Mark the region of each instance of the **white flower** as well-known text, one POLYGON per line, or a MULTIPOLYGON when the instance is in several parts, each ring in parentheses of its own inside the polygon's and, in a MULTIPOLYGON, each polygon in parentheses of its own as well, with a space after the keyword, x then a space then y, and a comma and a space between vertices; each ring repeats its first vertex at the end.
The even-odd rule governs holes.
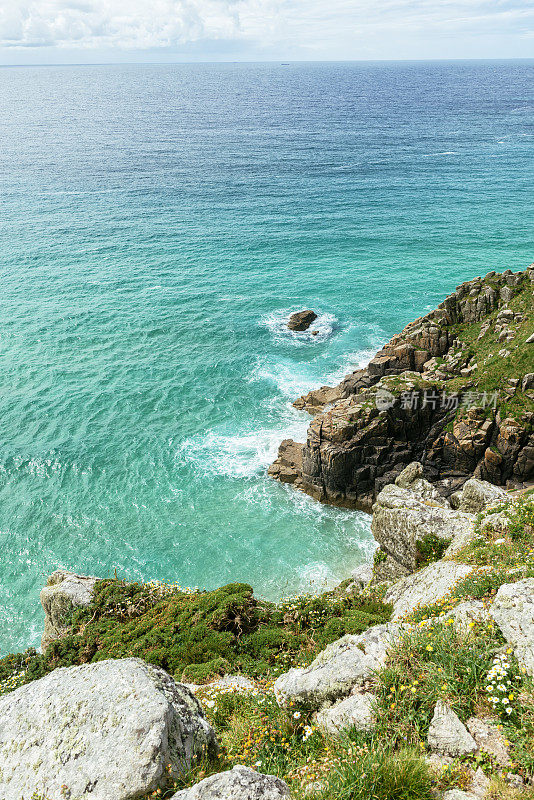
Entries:
POLYGON ((300 719, 301 715, 301 713, 297 711, 296 710, 293 714, 294 719, 300 719))

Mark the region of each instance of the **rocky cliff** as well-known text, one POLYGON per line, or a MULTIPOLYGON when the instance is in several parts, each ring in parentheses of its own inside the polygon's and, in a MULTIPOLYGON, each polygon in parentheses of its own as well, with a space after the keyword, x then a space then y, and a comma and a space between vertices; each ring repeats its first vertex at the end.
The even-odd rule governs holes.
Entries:
POLYGON ((294 405, 314 415, 304 444, 285 439, 269 472, 272 477, 295 486, 322 501, 352 507, 369 508, 384 485, 391 483, 407 464, 415 460, 422 463, 425 476, 447 497, 473 475, 499 485, 522 485, 534 476, 534 318, 533 309, 534 265, 521 272, 490 273, 461 285, 436 309, 411 323, 384 346, 365 368, 352 372, 337 387, 322 387, 297 400, 294 405))

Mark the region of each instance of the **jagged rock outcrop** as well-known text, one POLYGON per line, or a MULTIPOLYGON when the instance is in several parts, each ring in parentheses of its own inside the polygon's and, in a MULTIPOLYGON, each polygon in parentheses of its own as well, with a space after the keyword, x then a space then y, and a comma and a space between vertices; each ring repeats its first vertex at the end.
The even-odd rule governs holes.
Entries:
MULTIPOLYGON (((472 348, 463 341, 459 326, 483 322, 478 339, 494 335, 509 346, 498 358, 507 359, 528 316, 506 307, 521 292, 532 301, 534 266, 520 272, 491 273, 463 284, 433 311, 411 323, 387 343, 366 368, 350 374, 336 387, 323 387, 296 401, 295 406, 314 414, 304 444, 285 439, 268 474, 301 490, 322 501, 346 506, 369 508, 384 485, 393 481, 406 464, 416 460, 423 464, 425 475, 447 497, 472 476, 504 486, 509 481, 520 484, 534 475, 534 403, 525 411, 521 422, 488 404, 487 392, 478 406, 472 381, 485 366, 477 362, 472 348), (454 390, 451 401, 447 387, 453 378, 462 381, 454 390)), ((503 399, 510 400, 522 387, 529 374, 511 374, 502 387, 503 399)))
POLYGON ((44 632, 41 641, 43 653, 51 642, 65 635, 70 629, 70 623, 73 611, 77 608, 86 606, 90 604, 95 583, 98 579, 93 576, 85 576, 62 570, 57 570, 48 578, 46 586, 40 591, 40 599, 45 615, 44 632))
POLYGON ((290 789, 286 783, 275 776, 259 773, 245 766, 238 765, 229 771, 213 775, 203 780, 189 789, 182 790, 172 796, 171 800, 282 800, 290 797, 290 789))
POLYGON ((437 702, 428 733, 428 744, 433 751, 442 755, 454 757, 467 755, 477 750, 476 742, 467 729, 450 707, 441 701, 437 702))
POLYGON ((215 755, 217 748, 216 737, 195 697, 185 686, 178 684, 164 671, 134 657, 59 669, 0 698, 0 783, 2 800, 20 800, 34 795, 97 800, 128 800, 167 786, 170 778, 179 778, 199 757, 215 755))
POLYGON ((490 610, 490 614, 500 629, 506 641, 514 647, 517 659, 525 668, 530 675, 534 677, 534 578, 528 578, 517 582, 502 585, 499 589, 490 610))
POLYGON ((307 668, 294 668, 278 677, 274 685, 274 691, 278 704, 283 707, 291 705, 318 711, 322 706, 347 696, 353 688, 361 686, 380 667, 385 663, 388 650, 400 634, 400 627, 389 623, 370 628, 360 635, 347 635, 327 646, 307 668))
POLYGON ((335 736, 350 728, 362 731, 369 731, 373 729, 374 725, 373 703, 376 696, 370 692, 353 694, 329 707, 322 709, 317 715, 317 723, 320 728, 327 733, 335 736))

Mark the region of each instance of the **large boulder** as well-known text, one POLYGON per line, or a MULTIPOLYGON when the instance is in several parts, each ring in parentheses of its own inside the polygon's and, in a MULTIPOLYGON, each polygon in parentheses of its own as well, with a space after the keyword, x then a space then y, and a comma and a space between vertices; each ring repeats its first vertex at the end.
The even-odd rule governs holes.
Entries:
POLYGON ((506 492, 502 489, 486 481, 475 478, 470 478, 464 485, 461 495, 458 510, 468 513, 475 514, 483 511, 492 506, 509 498, 506 492))
POLYGON ((424 478, 423 467, 420 462, 412 462, 404 468, 394 481, 395 485, 411 492, 420 500, 431 501, 436 504, 441 506, 448 507, 448 502, 445 498, 441 496, 437 490, 429 481, 424 478))
POLYGON ((528 578, 515 583, 502 585, 499 589, 490 610, 490 614, 499 627, 504 637, 515 649, 515 653, 518 660, 526 669, 530 675, 534 677, 534 578, 528 578))
POLYGON ((431 750, 445 756, 458 757, 473 753, 477 750, 476 742, 467 729, 450 707, 441 701, 437 702, 428 733, 428 743, 431 750))
POLYGON ((357 693, 337 702, 332 706, 322 709, 317 716, 317 723, 322 730, 331 735, 336 735, 351 728, 361 731, 369 731, 373 729, 374 725, 373 703, 376 698, 372 692, 366 692, 361 694, 357 693))
POLYGON ((393 604, 393 621, 398 620, 414 611, 418 607, 434 603, 446 596, 454 587, 458 581, 465 577, 472 571, 473 567, 451 561, 437 561, 425 568, 394 583, 387 591, 385 595, 385 602, 393 604))
POLYGON ((414 572, 419 564, 418 544, 424 541, 429 534, 449 542, 468 541, 474 534, 474 516, 451 509, 445 501, 439 501, 431 496, 424 498, 408 489, 390 483, 381 491, 373 508, 373 517, 371 529, 383 552, 409 573, 414 572))
POLYGON ((261 774, 245 766, 237 765, 231 770, 213 775, 203 780, 189 789, 182 790, 172 796, 171 800, 282 800, 289 797, 290 793, 289 786, 282 780, 272 775, 261 774))
POLYGON ((93 576, 85 576, 62 570, 56 570, 48 579, 45 587, 41 590, 40 599, 45 615, 44 631, 41 642, 43 653, 51 642, 68 633, 72 614, 76 608, 88 606, 91 602, 95 583, 98 579, 93 576))
POLYGON ((291 330, 300 332, 305 331, 309 328, 312 322, 317 318, 317 314, 312 310, 308 309, 302 311, 296 312, 290 315, 288 322, 288 328, 291 330))
POLYGON ((216 737, 195 697, 185 686, 178 684, 164 671, 134 657, 59 669, 0 698, 0 782, 2 800, 20 800, 37 794, 52 797, 69 797, 73 800, 128 800, 166 786, 171 778, 179 778, 199 757, 215 755, 217 748, 216 737))
POLYGON ((348 695, 354 687, 358 687, 385 663, 387 652, 390 646, 399 635, 400 626, 387 624, 372 627, 360 635, 347 635, 327 646, 307 668, 294 668, 278 677, 274 685, 274 689, 277 701, 281 707, 294 706, 317 710, 327 703, 333 702, 348 695))

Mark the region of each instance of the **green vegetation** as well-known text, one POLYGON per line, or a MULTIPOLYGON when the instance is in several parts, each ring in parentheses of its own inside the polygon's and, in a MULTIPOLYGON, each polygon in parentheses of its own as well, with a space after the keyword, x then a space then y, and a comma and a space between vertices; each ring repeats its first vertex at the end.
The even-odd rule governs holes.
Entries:
POLYGON ((56 667, 93 662, 105 659, 135 656, 162 667, 177 680, 200 683, 227 672, 242 672, 254 677, 276 674, 294 663, 308 663, 329 643, 348 633, 360 633, 370 626, 389 620, 391 608, 378 600, 353 595, 337 596, 333 593, 284 601, 277 605, 255 599, 251 587, 244 584, 232 584, 210 592, 185 592, 155 584, 136 584, 115 579, 98 581, 91 606, 75 611, 72 620, 72 633, 51 644, 43 656, 33 652, 8 656, 0 660, 0 681, 9 681, 24 669, 24 681, 35 680, 56 667))
POLYGON ((451 539, 442 538, 432 533, 428 533, 421 539, 416 542, 416 559, 418 568, 424 567, 435 561, 440 560, 443 556, 447 548, 451 544, 451 539))

